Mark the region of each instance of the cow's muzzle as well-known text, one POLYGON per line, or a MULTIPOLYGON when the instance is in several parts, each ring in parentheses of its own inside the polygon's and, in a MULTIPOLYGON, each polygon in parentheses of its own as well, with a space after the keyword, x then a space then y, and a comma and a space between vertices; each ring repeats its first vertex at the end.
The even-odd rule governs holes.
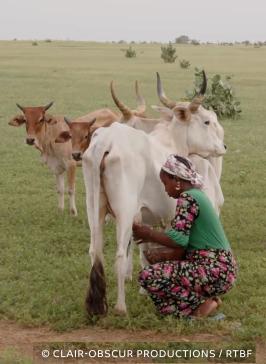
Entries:
POLYGON ((29 145, 34 145, 35 139, 33 138, 26 138, 26 143, 29 145))
POLYGON ((76 153, 72 153, 72 156, 74 160, 79 161, 82 159, 81 152, 74 152, 76 153))

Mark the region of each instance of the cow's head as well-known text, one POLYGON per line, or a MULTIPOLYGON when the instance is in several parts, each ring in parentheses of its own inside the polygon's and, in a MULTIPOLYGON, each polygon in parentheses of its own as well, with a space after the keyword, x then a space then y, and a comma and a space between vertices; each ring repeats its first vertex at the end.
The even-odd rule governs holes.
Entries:
POLYGON ((72 157, 77 161, 81 160, 83 154, 88 147, 90 143, 91 137, 94 130, 93 125, 97 119, 95 118, 88 122, 71 122, 67 117, 63 118, 69 127, 69 131, 64 131, 59 134, 55 141, 57 143, 62 143, 66 142, 71 139, 72 145, 72 157))
POLYGON ((20 126, 25 124, 26 129, 27 133, 26 142, 29 145, 33 145, 38 144, 38 136, 42 133, 45 123, 52 124, 56 123, 56 120, 51 116, 46 114, 46 111, 53 105, 53 101, 45 106, 35 107, 24 107, 16 104, 19 109, 23 112, 23 114, 17 115, 9 121, 9 125, 16 126, 20 126))
POLYGON ((203 101, 207 86, 207 80, 205 72, 203 70, 203 82, 200 91, 191 102, 174 102, 167 97, 163 89, 159 74, 157 72, 157 89, 158 95, 161 101, 167 108, 172 110, 173 114, 173 118, 172 122, 173 124, 183 125, 186 131, 184 134, 186 144, 190 154, 197 154, 203 157, 208 157, 210 156, 217 157, 225 154, 226 150, 223 139, 224 139, 224 132, 222 126, 218 121, 216 113, 206 109, 201 105, 203 101))

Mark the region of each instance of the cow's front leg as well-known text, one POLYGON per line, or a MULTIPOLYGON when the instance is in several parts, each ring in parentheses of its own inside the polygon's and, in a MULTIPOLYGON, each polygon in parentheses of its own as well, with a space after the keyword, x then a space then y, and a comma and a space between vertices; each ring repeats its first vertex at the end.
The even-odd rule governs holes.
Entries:
POLYGON ((134 241, 132 237, 131 238, 128 245, 127 250, 127 264, 126 279, 132 281, 133 269, 133 243, 134 241))
POLYGON ((70 211, 72 215, 77 216, 77 210, 75 200, 75 187, 76 167, 76 163, 74 160, 70 160, 68 164, 67 176, 68 180, 68 190, 70 207, 70 211))
POLYGON ((58 202, 58 206, 59 210, 63 211, 64 209, 64 173, 60 174, 57 174, 56 176, 56 180, 57 192, 59 196, 58 202))

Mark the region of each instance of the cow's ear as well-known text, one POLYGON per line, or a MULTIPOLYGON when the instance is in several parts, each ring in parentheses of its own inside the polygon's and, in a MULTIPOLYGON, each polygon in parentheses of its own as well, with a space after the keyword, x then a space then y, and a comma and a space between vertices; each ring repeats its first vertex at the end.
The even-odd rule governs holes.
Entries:
POLYGON ((171 121, 174 115, 173 110, 166 107, 154 105, 151 105, 151 108, 156 111, 160 113, 161 118, 162 118, 166 121, 171 121))
POLYGON ((57 123, 57 119, 52 116, 48 114, 45 114, 44 117, 44 121, 48 123, 49 125, 53 125, 57 123))
POLYGON ((23 115, 19 114, 20 115, 17 115, 11 119, 8 123, 9 125, 14 126, 20 126, 24 123, 26 122, 25 117, 23 115))
POLYGON ((69 131, 64 131, 62 132, 61 132, 55 140, 56 143, 63 143, 69 141, 71 139, 71 135, 69 131))
POLYGON ((190 112, 189 108, 182 106, 176 106, 173 110, 174 114, 177 119, 181 121, 186 122, 190 121, 191 117, 191 110, 190 112))

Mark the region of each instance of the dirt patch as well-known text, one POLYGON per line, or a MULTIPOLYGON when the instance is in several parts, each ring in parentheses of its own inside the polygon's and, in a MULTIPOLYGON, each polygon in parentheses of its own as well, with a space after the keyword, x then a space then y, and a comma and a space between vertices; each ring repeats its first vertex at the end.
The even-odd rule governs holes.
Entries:
MULTIPOLYGON (((170 333, 166 335, 162 333, 155 332, 150 330, 133 331, 112 329, 112 330, 90 327, 63 333, 56 332, 46 327, 38 327, 30 328, 24 327, 12 322, 6 321, 0 321, 0 353, 9 348, 13 349, 25 356, 32 358, 33 354, 33 345, 38 343, 61 342, 96 342, 100 343, 105 342, 170 342, 218 342, 228 341, 228 337, 220 335, 201 334, 186 336, 182 336, 170 333)), ((258 342, 257 349, 257 364, 265 364, 266 360, 266 347, 265 342, 258 342)), ((58 363, 63 361, 57 361, 58 363)))

